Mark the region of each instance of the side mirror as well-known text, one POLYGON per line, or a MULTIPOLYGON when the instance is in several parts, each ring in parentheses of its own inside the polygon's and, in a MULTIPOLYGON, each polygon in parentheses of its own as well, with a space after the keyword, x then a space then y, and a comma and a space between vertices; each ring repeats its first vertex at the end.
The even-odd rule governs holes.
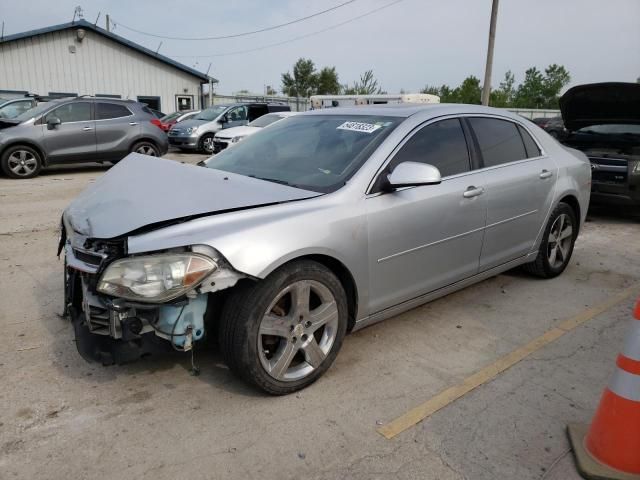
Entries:
POLYGON ((59 117, 49 117, 47 120, 47 127, 50 131, 54 129, 62 123, 59 117))
POLYGON ((229 120, 226 114, 225 114, 220 117, 219 122, 222 124, 227 123, 229 120))
POLYGON ((439 170, 432 165, 418 162, 404 162, 397 165, 393 171, 387 177, 389 186, 394 189, 403 187, 429 185, 441 184, 441 175, 439 170))

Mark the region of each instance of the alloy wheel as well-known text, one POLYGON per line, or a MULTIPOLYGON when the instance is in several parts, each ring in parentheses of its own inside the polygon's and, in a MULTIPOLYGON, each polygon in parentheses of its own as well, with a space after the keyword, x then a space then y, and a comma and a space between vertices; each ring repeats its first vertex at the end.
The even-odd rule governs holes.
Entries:
POLYGON ((26 150, 16 150, 10 154, 7 161, 9 169, 16 175, 22 177, 31 175, 38 167, 38 161, 32 153, 26 150))
POLYGON ((573 231, 571 219, 569 216, 563 213, 557 217, 552 226, 549 233, 547 249, 547 256, 550 266, 554 268, 559 268, 567 261, 570 252, 573 235, 573 231))
POLYGON ((213 142, 213 138, 211 137, 205 137, 202 142, 203 148, 207 153, 213 153, 214 147, 213 142))
POLYGON ((301 280, 287 286, 277 294, 267 309, 260 322, 258 336, 258 349, 261 365, 270 376, 281 381, 293 381, 301 379, 309 375, 321 365, 331 350, 337 335, 339 317, 337 303, 331 291, 325 285, 313 280, 301 280))
POLYGON ((135 151, 137 153, 146 155, 151 156, 157 156, 155 148, 151 145, 143 144, 138 147, 135 151))

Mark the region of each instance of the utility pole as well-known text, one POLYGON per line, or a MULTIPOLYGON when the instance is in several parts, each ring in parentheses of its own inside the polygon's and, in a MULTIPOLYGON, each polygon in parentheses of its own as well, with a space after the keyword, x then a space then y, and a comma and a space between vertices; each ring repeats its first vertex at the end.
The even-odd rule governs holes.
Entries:
POLYGON ((110 32, 110 15, 108 14, 106 14, 106 31, 109 32, 110 32))
POLYGON ((498 6, 499 0, 492 0, 492 7, 491 14, 489 35, 487 55, 486 61, 484 81, 482 95, 482 105, 489 105, 491 86, 492 67, 495 38, 496 25, 498 10, 498 6))

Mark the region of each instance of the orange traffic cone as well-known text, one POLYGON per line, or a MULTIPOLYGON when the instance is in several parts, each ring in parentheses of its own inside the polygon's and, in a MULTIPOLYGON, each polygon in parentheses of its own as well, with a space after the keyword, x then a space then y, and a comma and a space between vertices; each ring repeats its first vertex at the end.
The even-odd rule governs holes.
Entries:
POLYGON ((640 480, 640 298, 634 310, 635 319, 631 321, 631 327, 622 352, 616 360, 617 368, 602 396, 599 407, 590 426, 572 424, 568 426, 569 439, 573 449, 578 470, 585 478, 603 480, 640 480))

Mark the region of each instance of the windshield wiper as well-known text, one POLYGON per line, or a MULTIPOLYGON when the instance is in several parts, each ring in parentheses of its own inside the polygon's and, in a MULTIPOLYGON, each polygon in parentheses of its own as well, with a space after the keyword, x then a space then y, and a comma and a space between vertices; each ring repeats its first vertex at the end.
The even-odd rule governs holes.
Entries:
POLYGON ((296 187, 296 185, 290 183, 284 180, 270 178, 264 177, 259 177, 255 175, 248 175, 249 177, 258 179, 275 183, 277 183, 289 186, 296 187))

